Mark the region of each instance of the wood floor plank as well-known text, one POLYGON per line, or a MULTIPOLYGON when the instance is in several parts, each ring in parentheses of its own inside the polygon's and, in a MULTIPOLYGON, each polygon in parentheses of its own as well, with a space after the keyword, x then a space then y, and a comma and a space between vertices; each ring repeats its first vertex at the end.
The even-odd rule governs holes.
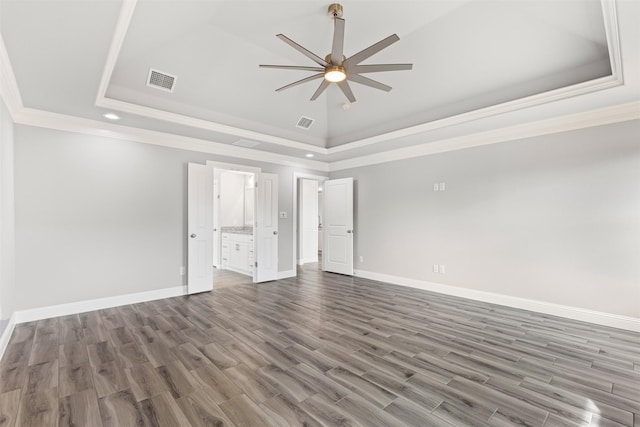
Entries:
POLYGON ((61 427, 65 426, 69 427, 82 426, 102 427, 103 423, 100 413, 97 397, 94 390, 86 390, 81 392, 60 398, 59 403, 59 415, 58 426, 61 427))
POLYGON ((232 423, 238 426, 271 426, 276 427, 277 425, 274 420, 269 417, 264 410, 263 410, 244 394, 242 394, 220 404, 221 410, 225 413, 232 423))
POLYGON ((89 364, 59 368, 59 391, 60 397, 68 396, 85 390, 94 388, 92 370, 89 364))
POLYGON ((152 426, 164 427, 189 426, 190 424, 188 420, 178 405, 169 392, 165 392, 153 396, 140 402, 139 405, 147 425, 152 426))
POLYGON ((48 389, 57 389, 59 385, 59 372, 58 361, 56 360, 52 362, 47 362, 37 365, 28 366, 24 383, 23 392, 25 394, 29 394, 48 389))
POLYGON ((103 397, 118 392, 123 391, 129 388, 129 384, 123 367, 118 363, 114 361, 111 361, 98 366, 92 366, 93 381, 96 393, 98 397, 103 397))
POLYGON ((23 427, 29 427, 56 426, 58 421, 58 391, 55 389, 49 389, 22 396, 20 400, 19 410, 16 425, 23 427))
POLYGON ((124 390, 99 398, 99 405, 102 422, 104 427, 137 426, 144 426, 144 421, 141 410, 133 394, 130 390, 124 390))
POLYGON ((177 402, 180 408, 187 418, 190 423, 193 427, 231 427, 232 423, 228 419, 219 407, 217 402, 212 399, 208 390, 200 389, 189 395, 178 399, 177 402))
POLYGON ((0 427, 12 427, 15 425, 18 413, 20 400, 22 393, 20 389, 16 389, 2 394, 0 394, 0 427))

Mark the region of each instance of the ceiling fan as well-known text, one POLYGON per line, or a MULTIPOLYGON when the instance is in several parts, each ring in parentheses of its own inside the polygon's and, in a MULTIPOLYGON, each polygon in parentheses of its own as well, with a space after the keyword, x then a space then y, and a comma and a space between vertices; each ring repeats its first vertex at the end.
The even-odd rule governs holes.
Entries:
POLYGON ((349 81, 358 83, 388 92, 393 88, 389 86, 361 75, 365 73, 405 70, 412 70, 412 64, 382 64, 360 65, 360 63, 399 40, 398 36, 394 34, 347 58, 343 54, 345 20, 341 18, 343 13, 342 5, 335 3, 328 7, 329 16, 334 20, 334 33, 331 53, 323 59, 282 34, 275 36, 318 64, 318 66, 259 65, 263 68, 270 68, 294 70, 314 71, 318 73, 276 89, 277 92, 314 80, 323 79, 321 84, 309 100, 314 101, 322 94, 331 83, 336 83, 350 102, 355 103, 356 99, 348 83, 349 81))

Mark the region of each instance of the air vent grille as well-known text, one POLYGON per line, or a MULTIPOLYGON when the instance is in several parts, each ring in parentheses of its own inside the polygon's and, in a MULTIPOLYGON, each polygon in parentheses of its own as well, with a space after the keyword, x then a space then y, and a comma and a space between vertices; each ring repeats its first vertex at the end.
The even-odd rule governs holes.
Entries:
POLYGON ((170 92, 174 92, 173 91, 177 77, 154 69, 150 69, 147 82, 147 86, 170 92))
POLYGON ((312 125, 314 123, 314 119, 303 116, 302 115, 296 125, 296 127, 304 129, 309 129, 312 125))

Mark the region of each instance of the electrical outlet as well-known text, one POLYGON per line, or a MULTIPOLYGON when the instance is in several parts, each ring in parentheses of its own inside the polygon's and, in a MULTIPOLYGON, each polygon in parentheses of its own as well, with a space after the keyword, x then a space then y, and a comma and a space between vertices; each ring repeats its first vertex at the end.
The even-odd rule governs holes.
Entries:
POLYGON ((279 218, 282 219, 286 219, 288 217, 288 213, 286 211, 283 211, 279 212, 279 218))
POLYGON ((439 265, 437 264, 433 264, 433 271, 434 273, 438 273, 439 271, 439 265))
POLYGON ((433 191, 439 191, 439 185, 438 183, 434 183, 433 186, 433 191))
POLYGON ((184 276, 185 274, 185 267, 183 266, 179 268, 179 274, 180 276, 184 276))
POLYGON ((443 182, 439 183, 439 191, 445 191, 445 184, 446 183, 443 182))
POLYGON ((446 270, 445 269, 445 265, 439 265, 439 269, 441 274, 445 274, 446 270))
POLYGON ((363 256, 359 256, 359 262, 362 263, 364 262, 364 258, 363 256))

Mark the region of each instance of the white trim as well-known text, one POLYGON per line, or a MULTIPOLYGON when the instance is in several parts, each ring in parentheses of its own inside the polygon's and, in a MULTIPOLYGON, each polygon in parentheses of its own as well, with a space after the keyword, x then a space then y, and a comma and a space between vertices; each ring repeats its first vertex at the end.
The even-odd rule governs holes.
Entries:
POLYGON ((328 148, 322 147, 285 138, 191 117, 105 97, 106 90, 129 24, 136 0, 126 0, 123 4, 116 30, 112 39, 111 47, 96 101, 97 106, 188 126, 266 142, 288 147, 326 155, 330 155, 425 132, 544 104, 623 85, 621 48, 615 1, 611 0, 601 0, 601 4, 611 66, 612 75, 537 94, 433 121, 389 132, 328 148))
POLYGON ((14 121, 22 108, 23 108, 23 104, 11 63, 1 33, 0 35, 0 97, 4 100, 10 115, 14 121))
POLYGON ((11 336, 15 327, 16 322, 15 319, 15 314, 9 318, 9 321, 6 327, 0 336, 0 359, 1 361, 8 344, 11 336))
POLYGON ((100 107, 132 114, 187 126, 236 136, 240 138, 252 139, 260 142, 264 142, 301 150, 305 152, 312 152, 322 154, 327 154, 326 148, 264 133, 245 129, 175 113, 130 103, 110 98, 101 98, 96 101, 96 105, 100 107))
MULTIPOLYGON (((297 231, 298 217, 298 190, 297 192, 298 184, 298 179, 311 179, 323 182, 329 179, 329 177, 298 172, 293 172, 293 194, 292 192, 293 205, 292 213, 293 219, 292 223, 293 249, 293 254, 292 259, 293 265, 301 265, 299 263, 297 251, 298 241, 297 231)), ((295 269, 293 274, 296 275, 295 269)))
POLYGON ((295 270, 279 271, 277 274, 277 280, 285 279, 293 277, 296 277, 296 270, 294 269, 295 270))
POLYGON ((281 154, 267 152, 205 140, 150 130, 137 128, 92 120, 73 116, 28 108, 24 108, 14 121, 19 124, 111 138, 186 150, 208 153, 219 155, 295 167, 299 167, 322 171, 328 171, 328 164, 324 162, 309 160, 281 154))
POLYGON ((403 286, 414 288, 500 305, 582 321, 631 331, 640 332, 640 318, 624 316, 575 307, 535 300, 488 292, 414 279, 361 270, 355 270, 353 274, 357 277, 403 286))
POLYGON ((499 129, 471 134, 378 153, 330 163, 329 168, 331 172, 423 156, 509 141, 513 141, 526 138, 598 126, 632 120, 640 119, 640 100, 627 103, 548 119, 516 125, 499 129))
POLYGON ((297 265, 301 266, 305 264, 312 263, 317 263, 319 262, 319 258, 317 256, 316 258, 312 258, 298 259, 297 261, 297 265))
POLYGON ((261 167, 254 167, 243 165, 231 163, 213 161, 207 160, 206 163, 207 166, 211 166, 215 169, 225 170, 232 171, 236 171, 247 172, 255 174, 261 173, 261 167))
POLYGON ((122 5, 115 29, 100 83, 96 99, 96 104, 105 97, 107 89, 121 49, 137 3, 137 0, 123 0, 122 5))
POLYGON ((69 303, 23 310, 17 311, 14 314, 16 323, 21 323, 79 313, 133 304, 155 300, 186 295, 187 291, 186 286, 176 286, 178 287, 167 288, 143 292, 115 296, 69 303))
POLYGON ((617 79, 620 85, 624 84, 621 50, 620 41, 619 30, 617 18, 616 2, 613 0, 602 0, 601 3, 602 10, 609 55, 610 57, 610 63, 613 77, 617 79))

